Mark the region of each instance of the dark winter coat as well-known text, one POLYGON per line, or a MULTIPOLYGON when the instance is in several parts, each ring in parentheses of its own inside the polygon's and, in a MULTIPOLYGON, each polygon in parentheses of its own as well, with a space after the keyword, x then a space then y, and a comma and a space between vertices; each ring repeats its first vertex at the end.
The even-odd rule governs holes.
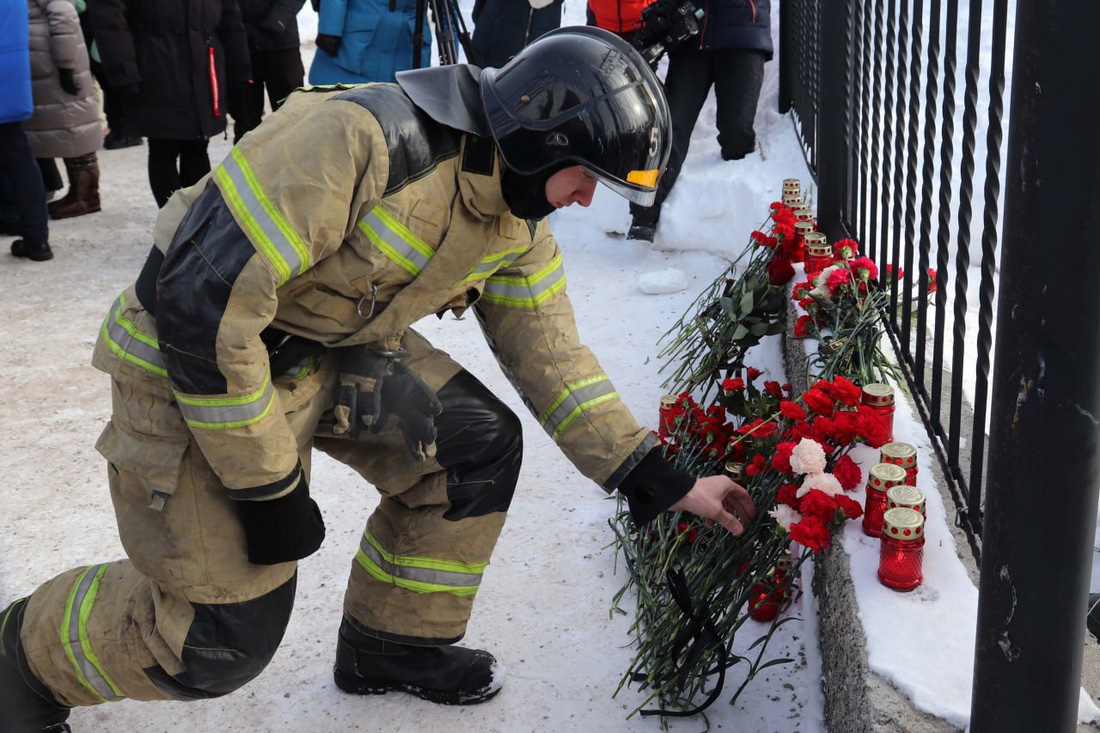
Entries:
POLYGON ((229 83, 245 83, 251 76, 247 39, 237 0, 96 0, 89 4, 90 22, 108 82, 130 100, 125 117, 131 132, 148 137, 184 140, 206 139, 225 130, 229 83), (140 84, 140 92, 136 98, 126 94, 140 84))
POLYGON ((527 44, 544 34, 560 26, 563 0, 553 0, 549 5, 536 10, 525 0, 478 0, 475 4, 472 15, 475 25, 472 40, 472 45, 478 66, 500 68, 527 44))
POLYGON ((755 49, 765 52, 767 61, 772 59, 773 47, 771 36, 770 0, 696 0, 697 7, 703 7, 705 14, 699 40, 700 46, 703 50, 734 49, 755 49))
POLYGON ((102 144, 103 134, 99 119, 99 106, 95 96, 88 55, 81 30, 78 15, 72 0, 28 0, 30 66, 34 105, 33 116, 23 124, 32 153, 38 158, 72 158, 97 151, 102 144), (77 95, 69 94, 60 86, 59 68, 73 69, 75 82, 79 89, 77 95))
POLYGON ((303 7, 305 0, 239 0, 239 5, 249 44, 250 50, 259 52, 292 49, 298 49, 300 44, 296 17, 303 7))
POLYGON ((0 124, 25 120, 30 117, 33 109, 30 76, 30 69, 28 49, 28 16, 19 2, 2 2, 0 6, 0 124))

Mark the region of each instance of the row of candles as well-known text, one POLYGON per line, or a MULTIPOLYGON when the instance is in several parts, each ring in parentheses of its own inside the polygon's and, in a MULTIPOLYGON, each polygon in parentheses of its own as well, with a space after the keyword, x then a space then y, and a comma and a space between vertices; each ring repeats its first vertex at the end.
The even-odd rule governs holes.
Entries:
POLYGON ((818 272, 833 263, 833 253, 825 234, 817 231, 813 215, 809 207, 803 200, 799 179, 784 179, 782 191, 782 203, 794 212, 795 220, 794 229, 796 249, 801 242, 805 249, 805 268, 807 273, 818 272))

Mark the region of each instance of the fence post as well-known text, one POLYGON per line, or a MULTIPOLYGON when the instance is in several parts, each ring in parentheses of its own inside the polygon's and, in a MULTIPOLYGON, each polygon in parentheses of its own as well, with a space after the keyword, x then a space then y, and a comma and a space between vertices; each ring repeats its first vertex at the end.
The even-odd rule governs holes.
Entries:
POLYGON ((1100 289, 1100 156, 1096 124, 1099 108, 1095 76, 1080 73, 1093 65, 1100 4, 1057 0, 1018 0, 1007 165, 1004 223, 986 506, 985 510, 971 724, 973 731, 1033 730, 1066 731, 1075 730, 1100 469, 1100 315, 1095 298, 1100 289))
POLYGON ((818 203, 817 219, 818 228, 832 240, 843 238, 842 217, 843 204, 848 193, 845 186, 845 168, 849 147, 846 140, 845 121, 848 103, 847 84, 849 77, 849 21, 851 13, 850 0, 841 0, 835 3, 821 2, 818 18, 820 59, 819 64, 820 95, 818 114, 818 127, 814 142, 817 163, 818 203))
POLYGON ((788 10, 788 2, 782 2, 779 7, 779 29, 778 80, 778 112, 785 115, 790 109, 792 104, 791 77, 793 70, 793 57, 794 49, 791 40, 791 14, 792 10, 788 10))

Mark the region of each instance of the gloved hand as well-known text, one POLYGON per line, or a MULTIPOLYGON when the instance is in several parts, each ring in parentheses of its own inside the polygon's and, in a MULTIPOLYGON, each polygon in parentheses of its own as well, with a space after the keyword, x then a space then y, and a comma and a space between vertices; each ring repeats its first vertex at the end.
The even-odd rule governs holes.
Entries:
POLYGON ((335 36, 324 34, 318 34, 316 38, 316 46, 321 50, 330 56, 334 56, 338 53, 342 40, 341 36, 335 36))
POLYGON ((673 24, 678 8, 678 3, 673 0, 658 0, 645 9, 643 16, 643 24, 646 34, 655 40, 659 39, 673 24))
POLYGON ((316 502, 310 498, 308 486, 303 474, 296 488, 286 496, 271 500, 237 500, 238 516, 244 531, 249 562, 258 565, 270 565, 302 559, 310 555, 320 547, 325 535, 325 526, 316 502))
POLYGON ((76 95, 80 92, 81 88, 76 82, 74 76, 74 70, 70 68, 58 68, 58 72, 60 85, 64 91, 71 95, 76 95))
POLYGON ((404 352, 382 352, 359 347, 350 347, 343 350, 340 357, 338 383, 333 411, 335 422, 332 432, 358 437, 364 427, 376 434, 384 427, 391 413, 397 416, 410 453, 419 460, 435 455, 437 432, 433 418, 442 412, 442 405, 428 386, 405 365, 397 360, 404 352))
POLYGON ((529 3, 532 8, 536 10, 539 10, 548 6, 552 4, 556 0, 529 0, 529 3))

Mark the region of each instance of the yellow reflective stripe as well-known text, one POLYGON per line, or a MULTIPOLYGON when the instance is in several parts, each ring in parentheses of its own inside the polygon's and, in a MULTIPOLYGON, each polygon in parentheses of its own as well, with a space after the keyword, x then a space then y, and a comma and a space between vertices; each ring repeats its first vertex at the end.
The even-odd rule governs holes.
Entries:
POLYGON ((245 426, 259 422, 269 413, 274 403, 274 392, 270 380, 270 374, 266 374, 260 389, 248 394, 229 397, 199 397, 186 395, 173 391, 185 421, 191 427, 206 429, 226 429, 245 426))
POLYGON ((88 567, 79 575, 67 600, 60 632, 61 643, 80 683, 100 701, 113 701, 121 699, 121 693, 106 675, 92 650, 86 631, 87 620, 91 613, 101 580, 108 565, 94 566, 95 572, 89 576, 94 567, 88 567))
POLYGON ((526 308, 534 308, 565 287, 565 275, 560 252, 544 267, 529 277, 515 276, 494 276, 489 278, 482 296, 482 300, 499 305, 526 308))
POLYGON ((161 377, 168 377, 163 356, 155 339, 139 330, 130 320, 122 316, 121 312, 126 303, 125 294, 120 294, 106 316, 102 329, 105 342, 110 350, 122 360, 143 368, 161 377))
POLYGON ((414 276, 418 276, 434 255, 434 250, 404 225, 379 205, 370 211, 357 225, 374 245, 396 264, 414 276))
POLYGON ((308 269, 310 262, 309 248, 266 194, 243 154, 238 148, 234 147, 229 155, 215 171, 214 176, 226 201, 236 214, 239 222, 249 235, 249 239, 257 246, 278 274, 277 286, 285 283, 291 277, 308 269))
POLYGON ((488 562, 466 563, 435 558, 395 555, 384 550, 368 531, 364 533, 356 559, 363 569, 377 579, 401 588, 420 593, 445 592, 460 596, 472 595, 477 592, 483 571, 488 562))
POLYGON ((547 433, 556 440, 569 424, 585 410, 608 401, 619 398, 613 385, 604 373, 566 385, 565 389, 542 414, 539 419, 547 433))
POLYGON ((464 285, 470 282, 488 278, 499 269, 510 265, 515 258, 508 256, 521 254, 527 251, 530 247, 526 245, 485 256, 462 280, 456 282, 454 286, 464 285))

